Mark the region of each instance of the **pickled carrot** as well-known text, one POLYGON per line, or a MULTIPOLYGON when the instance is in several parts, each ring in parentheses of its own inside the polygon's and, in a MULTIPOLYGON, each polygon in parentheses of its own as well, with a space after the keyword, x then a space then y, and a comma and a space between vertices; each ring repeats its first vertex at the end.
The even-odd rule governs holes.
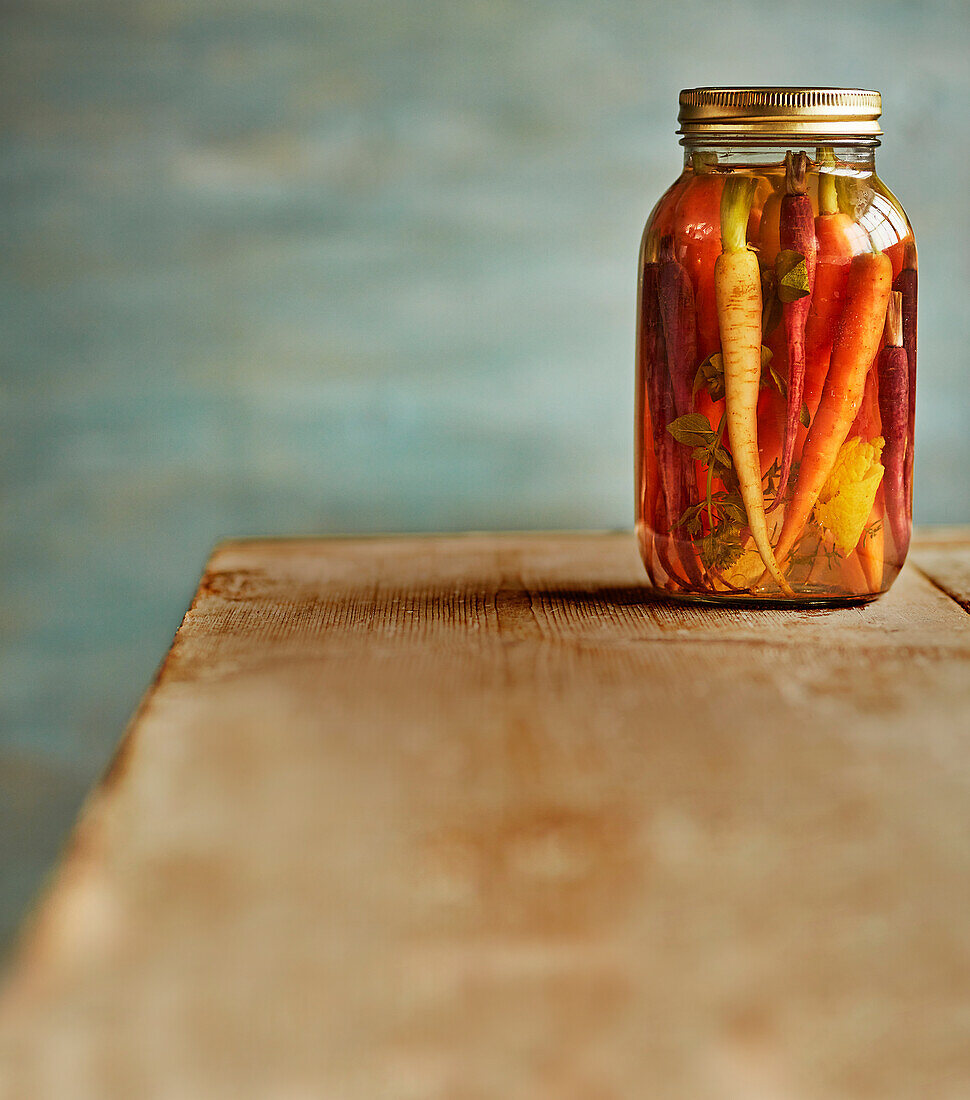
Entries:
POLYGON ((856 417, 846 437, 852 438, 857 436, 865 441, 869 441, 883 434, 879 397, 879 371, 871 367, 867 372, 863 394, 856 417))
POLYGON ((784 191, 778 191, 771 194, 766 200, 760 221, 759 232, 759 247, 762 263, 772 265, 781 248, 780 239, 780 223, 781 203, 784 191))
POLYGON ((854 550, 843 559, 840 580, 841 585, 850 593, 856 595, 864 595, 873 591, 869 576, 866 572, 865 566, 857 550, 854 550))
POLYGON ((657 563, 670 578, 675 576, 668 550, 669 541, 665 499, 658 455, 666 453, 662 437, 666 435, 665 426, 658 421, 659 412, 652 409, 648 391, 654 370, 665 371, 663 339, 656 310, 655 277, 647 271, 652 266, 656 268, 660 237, 672 231, 674 213, 678 200, 691 180, 683 174, 661 196, 650 215, 641 243, 640 267, 641 273, 638 308, 637 365, 638 372, 635 407, 636 470, 642 479, 641 494, 637 502, 640 509, 639 515, 650 529, 651 534, 643 533, 650 574, 655 574, 657 563), (644 300, 644 274, 647 282, 646 302, 644 300))
POLYGON ((754 241, 759 240, 760 234, 760 228, 764 206, 772 194, 772 186, 770 180, 766 177, 758 177, 748 220, 747 231, 747 239, 754 241))
POLYGON ((692 412, 692 393, 694 378, 698 364, 696 349, 696 321, 693 288, 687 272, 675 257, 672 234, 661 237, 658 291, 659 307, 665 342, 667 363, 677 415, 682 416, 692 412))
POLYGON ((805 346, 806 324, 814 288, 817 260, 817 244, 811 200, 806 192, 807 158, 803 152, 794 157, 790 151, 786 158, 786 191, 780 206, 780 243, 783 249, 803 255, 808 292, 807 296, 782 304, 788 363, 787 402, 782 458, 777 497, 782 499, 787 491, 802 407, 805 376, 805 346))
POLYGON ((675 442, 666 429, 676 416, 670 387, 667 383, 666 353, 658 299, 659 263, 647 262, 643 265, 640 283, 638 357, 638 371, 644 409, 649 408, 653 450, 657 458, 658 491, 653 514, 654 543, 663 568, 669 576, 674 572, 667 551, 667 538, 671 525, 682 513, 681 485, 682 479, 675 442))
POLYGON ((902 341, 906 351, 908 368, 907 437, 904 470, 904 484, 906 492, 907 516, 912 522, 912 499, 916 398, 917 334, 917 304, 918 284, 917 263, 915 246, 911 242, 906 249, 906 266, 893 282, 893 290, 902 294, 902 341))
POLYGON ((845 301, 845 291, 855 245, 849 227, 854 225, 846 214, 819 214, 815 221, 815 231, 818 244, 817 264, 812 298, 805 330, 805 374, 803 398, 808 407, 810 417, 814 417, 822 394, 837 326, 845 301))
POLYGON ((775 389, 765 387, 760 391, 758 402, 758 439, 760 466, 762 476, 776 461, 780 465, 782 454, 785 412, 784 402, 775 389))
POLYGON ((908 237, 893 244, 887 247, 883 250, 892 262, 894 279, 899 276, 906 266, 906 262, 907 252, 912 249, 912 238, 908 237))
MULTIPOLYGON (((639 370, 646 405, 651 409, 653 445, 657 455, 659 483, 664 507, 657 507, 655 529, 658 535, 658 549, 663 567, 668 574, 674 574, 668 545, 677 541, 675 536, 664 541, 664 536, 674 536, 689 500, 688 472, 692 469, 689 454, 684 452, 667 429, 677 417, 674 395, 667 366, 668 358, 660 303, 661 293, 662 264, 649 261, 643 264, 640 287, 639 318, 640 331, 638 345, 640 357, 639 370)), ((680 556, 690 581, 701 584, 701 577, 693 550, 680 556)))
POLYGON ((850 266, 845 305, 834 340, 830 366, 821 400, 804 446, 799 474, 792 500, 787 506, 776 553, 780 561, 786 559, 801 534, 857 414, 864 393, 867 374, 881 343, 892 280, 892 264, 883 253, 865 253, 855 257, 850 266))
POLYGON ((693 284, 697 321, 697 353, 701 361, 720 349, 714 286, 714 265, 720 252, 719 213, 725 177, 718 175, 697 175, 690 178, 687 186, 679 198, 673 213, 673 229, 676 251, 693 284))
MULTIPOLYGON (((675 251, 688 274, 693 288, 696 320, 696 352, 697 364, 721 349, 714 288, 714 266, 720 251, 720 207, 725 177, 717 175, 698 174, 689 176, 687 187, 679 197, 672 217, 675 251)), ((723 402, 713 403, 703 389, 694 396, 695 411, 707 417, 712 426, 718 424, 723 408, 723 402)), ((707 467, 698 462, 695 466, 695 482, 698 500, 706 495, 707 467)))
POLYGON ((909 410, 909 367, 906 349, 903 345, 903 297, 901 292, 895 291, 891 294, 887 320, 887 343, 878 357, 878 369, 872 372, 879 380, 879 408, 882 414, 883 435, 886 441, 882 458, 885 469, 884 481, 886 512, 897 560, 902 561, 908 549, 911 528, 906 485, 906 456, 908 440, 909 410))
POLYGON ((885 553, 884 527, 881 521, 884 511, 883 485, 880 485, 865 529, 855 552, 860 562, 868 584, 869 592, 876 593, 882 590, 885 553))
POLYGON ((636 451, 636 465, 639 476, 640 495, 637 514, 638 518, 648 519, 652 526, 657 507, 657 500, 660 487, 659 472, 653 441, 653 420, 647 394, 638 386, 638 404, 635 429, 636 451))
MULTIPOLYGON (((869 250, 868 237, 847 213, 840 211, 834 176, 829 172, 819 171, 818 176, 818 214, 815 220, 815 232, 817 244, 817 262, 814 288, 805 330, 805 377, 803 397, 811 419, 815 416, 824 386, 837 326, 843 309, 850 264, 853 256, 869 250)), ((821 148, 817 153, 820 167, 834 167, 835 161, 831 149, 821 148)), ((807 433, 804 428, 799 434, 798 444, 802 444, 807 433)))
POLYGON ((757 411, 761 377, 762 294, 760 270, 756 253, 748 247, 745 234, 752 191, 752 180, 741 177, 731 180, 724 188, 721 210, 722 251, 715 264, 715 291, 723 357, 728 439, 752 538, 766 568, 784 593, 794 595, 774 557, 769 539, 763 496, 757 434, 757 411))

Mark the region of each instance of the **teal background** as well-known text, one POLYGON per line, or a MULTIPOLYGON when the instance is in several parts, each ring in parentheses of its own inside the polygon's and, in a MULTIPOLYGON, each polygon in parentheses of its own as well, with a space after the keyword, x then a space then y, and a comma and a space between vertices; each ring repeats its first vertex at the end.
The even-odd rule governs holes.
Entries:
POLYGON ((970 241, 966 202, 970 7, 955 0, 678 3, 431 0, 129 0, 8 0, 0 13, 0 321, 0 556, 3 588, 0 693, 0 938, 8 933, 42 878, 85 790, 100 772, 182 616, 211 544, 227 535, 482 528, 626 526, 632 522, 631 411, 635 260, 641 227, 655 199, 680 169, 675 123, 677 90, 702 83, 815 83, 882 88, 885 106, 880 172, 908 208, 922 245, 917 518, 924 522, 970 521, 966 295, 970 241))

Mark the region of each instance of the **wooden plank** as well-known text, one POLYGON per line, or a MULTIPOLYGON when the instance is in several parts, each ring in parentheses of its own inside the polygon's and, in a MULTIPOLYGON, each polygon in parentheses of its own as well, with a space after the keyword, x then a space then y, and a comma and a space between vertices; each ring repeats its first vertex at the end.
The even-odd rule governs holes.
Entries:
POLYGON ((940 588, 958 602, 966 610, 970 611, 970 539, 965 528, 943 528, 931 533, 927 532, 915 543, 911 555, 912 562, 940 588))
POLYGON ((756 1096, 794 1100, 970 1094, 970 766, 970 615, 918 569, 907 569, 888 598, 866 608, 802 613, 684 608, 650 600, 629 534, 233 543, 219 549, 112 773, 87 806, 73 844, 14 964, 0 1007, 0 1095, 44 1097, 254 1097, 422 1100, 756 1096))

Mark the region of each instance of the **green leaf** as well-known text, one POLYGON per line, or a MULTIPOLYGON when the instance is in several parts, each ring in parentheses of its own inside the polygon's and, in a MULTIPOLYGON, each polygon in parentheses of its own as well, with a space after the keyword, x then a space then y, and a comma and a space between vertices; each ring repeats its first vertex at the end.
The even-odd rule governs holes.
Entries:
POLYGON ((676 525, 678 527, 684 526, 692 538, 699 537, 702 529, 701 518, 702 513, 706 510, 706 502, 702 502, 696 505, 689 506, 684 512, 676 525))
POLYGON ((735 564, 743 554, 743 546, 740 535, 740 527, 735 523, 727 521, 721 523, 712 531, 705 535, 701 541, 700 551, 702 560, 706 568, 720 570, 729 568, 735 564))
POLYGON ((692 447, 709 447, 716 438, 708 420, 700 414, 688 414, 674 420, 667 428, 668 432, 679 442, 692 447))
POLYGON ((693 385, 693 393, 696 394, 701 388, 707 388, 712 401, 718 401, 724 398, 725 392, 723 359, 721 353, 714 353, 703 361, 698 368, 693 385))
POLYGON ((803 403, 800 410, 799 417, 800 422, 806 429, 810 428, 811 422, 809 409, 807 403, 803 403))
POLYGON ((773 496, 776 494, 780 477, 780 466, 779 462, 776 458, 769 468, 764 474, 762 479, 765 484, 764 492, 765 496, 773 496))
POLYGON ((747 525, 747 515, 743 504, 738 503, 731 501, 725 501, 720 506, 723 513, 740 526, 747 525))
POLYGON ((761 353, 761 366, 762 372, 760 384, 761 388, 774 387, 782 397, 787 399, 787 383, 772 366, 773 354, 769 348, 762 346, 761 353))
POLYGON ((780 300, 785 303, 791 303, 810 294, 810 289, 805 258, 803 254, 792 250, 783 250, 778 253, 776 261, 777 293, 780 300))
POLYGON ((722 446, 717 446, 714 450, 713 457, 716 464, 720 467, 729 468, 733 468, 733 460, 731 454, 722 446))
POLYGON ((720 472, 720 476, 723 483, 728 487, 732 489, 737 489, 739 484, 737 477, 732 465, 730 468, 720 472))
POLYGON ((876 534, 882 529, 882 521, 876 521, 876 522, 868 526, 864 531, 861 542, 864 547, 869 539, 876 534))
POLYGON ((762 318, 762 341, 766 340, 780 322, 782 317, 782 309, 777 293, 777 281, 773 267, 764 267, 761 272, 763 309, 762 318))

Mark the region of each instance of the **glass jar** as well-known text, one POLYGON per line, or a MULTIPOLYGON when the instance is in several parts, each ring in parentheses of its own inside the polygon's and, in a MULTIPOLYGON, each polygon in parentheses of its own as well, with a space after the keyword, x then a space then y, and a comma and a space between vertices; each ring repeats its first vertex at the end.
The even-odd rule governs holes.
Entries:
POLYGON ((654 207, 643 234, 639 265, 635 434, 636 522, 641 555, 657 592, 690 601, 823 605, 867 602, 889 589, 904 562, 911 533, 916 340, 917 259, 913 233, 902 206, 874 172, 881 103, 879 93, 836 89, 690 89, 679 96, 684 171, 654 207))

